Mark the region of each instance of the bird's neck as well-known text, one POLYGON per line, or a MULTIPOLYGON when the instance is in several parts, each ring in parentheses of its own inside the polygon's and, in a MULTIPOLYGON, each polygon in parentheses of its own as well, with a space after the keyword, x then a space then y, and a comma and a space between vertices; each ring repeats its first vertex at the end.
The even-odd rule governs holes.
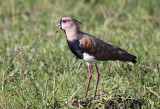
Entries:
POLYGON ((66 31, 65 29, 66 36, 68 41, 73 41, 79 39, 79 30, 77 29, 78 30, 68 29, 66 31))

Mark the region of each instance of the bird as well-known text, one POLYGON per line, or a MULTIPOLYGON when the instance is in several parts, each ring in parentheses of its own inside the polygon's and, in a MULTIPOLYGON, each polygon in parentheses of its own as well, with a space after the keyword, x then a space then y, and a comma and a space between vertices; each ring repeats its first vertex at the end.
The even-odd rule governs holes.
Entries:
POLYGON ((97 62, 102 61, 114 61, 118 60, 120 61, 136 63, 137 62, 136 59, 137 57, 118 47, 110 44, 96 37, 80 31, 79 23, 82 23, 77 20, 71 17, 64 17, 62 18, 61 18, 59 23, 53 28, 55 28, 59 27, 56 32, 56 33, 61 30, 63 30, 65 33, 68 45, 71 51, 77 58, 85 60, 87 62, 89 75, 88 80, 88 82, 85 95, 84 98, 86 98, 92 77, 91 68, 90 69, 91 64, 94 65, 97 73, 96 78, 97 78, 96 83, 93 99, 95 99, 98 85, 99 81, 100 74, 98 70, 97 63, 97 62))

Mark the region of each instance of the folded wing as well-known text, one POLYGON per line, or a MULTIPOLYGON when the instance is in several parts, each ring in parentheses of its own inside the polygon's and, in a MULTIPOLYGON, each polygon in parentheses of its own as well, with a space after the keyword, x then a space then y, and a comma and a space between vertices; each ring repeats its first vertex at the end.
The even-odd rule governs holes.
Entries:
POLYGON ((93 56, 98 60, 104 61, 111 60, 129 61, 134 62, 132 63, 136 63, 136 56, 135 56, 120 48, 107 43, 95 37, 89 36, 91 37, 83 37, 80 41, 80 47, 83 52, 88 53, 88 54, 93 56))

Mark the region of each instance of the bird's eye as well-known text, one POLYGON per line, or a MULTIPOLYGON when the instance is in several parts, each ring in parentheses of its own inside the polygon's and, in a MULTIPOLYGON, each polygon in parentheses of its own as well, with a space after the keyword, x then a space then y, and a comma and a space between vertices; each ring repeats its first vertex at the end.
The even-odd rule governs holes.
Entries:
POLYGON ((68 21, 66 20, 62 20, 63 23, 66 23, 68 21))

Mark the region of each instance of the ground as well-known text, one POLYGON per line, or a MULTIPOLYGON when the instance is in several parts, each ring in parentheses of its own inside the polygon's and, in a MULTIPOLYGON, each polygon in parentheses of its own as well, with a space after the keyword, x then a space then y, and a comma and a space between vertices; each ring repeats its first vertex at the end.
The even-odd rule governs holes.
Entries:
POLYGON ((77 1, 73 0, 24 0, 1 0, 0 3, 0 106, 7 109, 12 108, 16 109, 21 108, 78 108, 80 107, 89 108, 160 108, 160 28, 160 0, 87 0, 81 0, 77 1), (82 60, 77 59, 70 51, 67 44, 64 32, 61 31, 55 35, 56 30, 52 28, 59 22, 61 18, 66 16, 71 16, 84 23, 80 25, 81 30, 97 37, 107 42, 120 47, 137 56, 137 64, 128 63, 117 61, 99 62, 98 64, 100 75, 100 80, 97 93, 97 100, 92 101, 96 79, 96 73, 94 66, 92 66, 92 79, 89 90, 87 101, 81 102, 84 96, 88 80, 88 75, 87 64, 82 60))

